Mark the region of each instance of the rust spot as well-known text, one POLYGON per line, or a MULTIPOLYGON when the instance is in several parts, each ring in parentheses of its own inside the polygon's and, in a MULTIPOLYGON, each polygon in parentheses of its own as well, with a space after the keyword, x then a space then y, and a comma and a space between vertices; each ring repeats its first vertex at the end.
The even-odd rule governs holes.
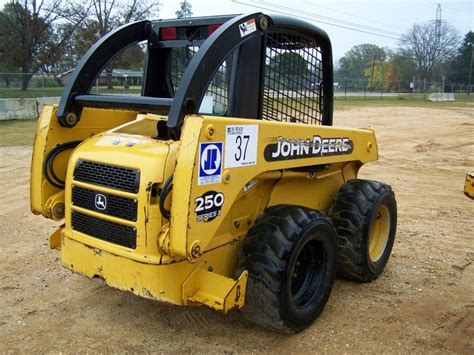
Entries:
POLYGON ((153 182, 149 181, 151 182, 148 182, 146 189, 147 192, 150 192, 152 188, 153 184, 153 182))

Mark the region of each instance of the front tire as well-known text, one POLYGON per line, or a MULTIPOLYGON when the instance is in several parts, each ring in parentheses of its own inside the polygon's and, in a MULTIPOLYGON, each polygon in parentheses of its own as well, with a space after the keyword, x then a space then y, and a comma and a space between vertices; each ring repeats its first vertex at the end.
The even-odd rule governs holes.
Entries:
POLYGON ((349 181, 343 185, 337 195, 329 213, 337 232, 338 250, 338 275, 353 280, 361 282, 369 282, 377 278, 383 271, 390 257, 395 238, 397 219, 397 207, 394 193, 389 185, 370 180, 355 179, 349 181))
POLYGON ((318 212, 304 207, 286 205, 272 206, 258 218, 254 226, 249 232, 242 248, 236 274, 239 274, 245 270, 249 271, 246 295, 246 304, 242 311, 248 319, 263 326, 287 333, 298 332, 309 326, 319 316, 328 300, 335 278, 337 246, 335 230, 329 218, 318 212))

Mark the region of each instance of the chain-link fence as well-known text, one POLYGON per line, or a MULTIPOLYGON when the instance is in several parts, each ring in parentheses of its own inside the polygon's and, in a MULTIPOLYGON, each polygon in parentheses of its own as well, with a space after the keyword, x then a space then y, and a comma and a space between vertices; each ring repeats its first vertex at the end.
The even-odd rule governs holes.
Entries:
MULTIPOLYGON (((463 100, 474 101, 474 94, 468 96, 465 94, 473 92, 473 85, 446 82, 418 81, 407 82, 403 81, 380 81, 364 79, 335 79, 334 84, 334 94, 335 100, 358 100, 399 99, 443 101, 463 100)), ((0 120, 33 118, 37 116, 43 104, 58 104, 67 81, 72 71, 61 73, 54 73, 42 74, 0 73, 0 120)), ((114 69, 103 72, 97 79, 90 91, 95 94, 134 95, 140 95, 143 79, 143 72, 123 69, 114 69)), ((284 93, 293 100, 306 100, 304 90, 295 92, 289 91, 284 93)), ((306 84, 318 87, 324 86, 324 81, 306 84)))
POLYGON ((429 98, 430 94, 438 94, 442 93, 463 94, 473 93, 474 85, 469 85, 456 83, 421 80, 411 81, 412 82, 395 80, 389 81, 380 81, 364 79, 336 79, 334 83, 334 93, 336 98, 342 98, 346 99, 353 98, 371 99, 380 98, 394 98, 401 97, 415 99, 421 99, 425 100, 429 98))
MULTIPOLYGON (((60 97, 67 81, 72 71, 68 71, 63 73, 32 74, 12 73, 4 73, 0 72, 0 99, 11 98, 32 98, 55 97, 60 97)), ((141 71, 137 71, 122 69, 115 69, 111 71, 104 71, 97 80, 91 91, 94 93, 121 94, 140 94, 143 74, 141 71)))
MULTIPOLYGON (((341 79, 335 78, 334 83, 335 98, 360 98, 367 99, 397 97, 410 97, 414 99, 427 99, 430 93, 447 93, 462 94, 473 93, 474 85, 468 85, 460 83, 438 82, 424 80, 410 81, 382 81, 366 79, 341 79)), ((60 97, 67 81, 72 71, 61 73, 36 74, 6 73, 0 72, 0 98, 60 97)), ((109 72, 104 71, 97 80, 91 91, 95 93, 118 94, 139 94, 141 90, 143 72, 123 69, 115 69, 109 72)), ((321 85, 320 82, 313 85, 321 85)))
MULTIPOLYGON (((0 72, 0 121, 14 119, 28 119, 37 118, 43 104, 58 104, 67 81, 72 71, 61 73, 36 74, 6 73, 0 72)), ((95 85, 91 88, 91 92, 95 94, 134 95, 140 95, 143 78, 143 72, 124 69, 115 69, 105 71, 97 78, 95 85)))

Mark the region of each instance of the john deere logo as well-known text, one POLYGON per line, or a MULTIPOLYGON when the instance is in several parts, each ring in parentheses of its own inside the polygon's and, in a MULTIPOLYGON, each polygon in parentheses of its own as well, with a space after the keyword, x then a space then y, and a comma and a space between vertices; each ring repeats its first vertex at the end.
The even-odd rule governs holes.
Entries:
POLYGON ((95 197, 95 205, 96 209, 101 210, 105 210, 107 207, 107 199, 105 195, 101 194, 96 194, 95 197))

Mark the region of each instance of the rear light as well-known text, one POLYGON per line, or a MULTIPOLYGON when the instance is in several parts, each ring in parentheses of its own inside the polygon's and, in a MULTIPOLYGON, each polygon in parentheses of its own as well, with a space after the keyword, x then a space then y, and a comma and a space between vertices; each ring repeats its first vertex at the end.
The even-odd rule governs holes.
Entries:
POLYGON ((176 27, 165 27, 163 28, 162 29, 162 40, 176 40, 177 38, 177 32, 176 27))
POLYGON ((208 26, 208 34, 209 36, 216 30, 220 27, 220 24, 212 24, 208 26))

